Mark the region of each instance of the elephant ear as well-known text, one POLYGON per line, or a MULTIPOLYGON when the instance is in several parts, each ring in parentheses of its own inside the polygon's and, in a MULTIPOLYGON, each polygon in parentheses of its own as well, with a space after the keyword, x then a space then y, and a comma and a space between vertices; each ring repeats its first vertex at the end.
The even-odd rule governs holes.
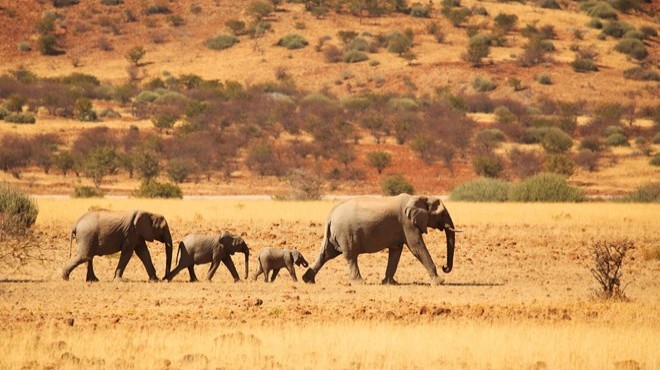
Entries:
POLYGON ((291 251, 291 255, 293 259, 293 263, 295 263, 299 260, 300 256, 300 252, 299 251, 294 249, 294 250, 291 251))
POLYGON ((218 241, 225 251, 232 255, 234 254, 234 250, 233 246, 234 240, 235 239, 231 234, 227 232, 223 232, 219 237, 218 241))
POLYGON ((420 196, 413 196, 407 203, 404 211, 406 216, 419 230, 422 234, 426 233, 429 221, 428 200, 426 197, 420 196))
POLYGON ((155 237, 154 232, 152 217, 150 213, 141 211, 136 211, 133 220, 133 224, 135 228, 137 234, 141 237, 146 241, 153 242, 155 237))

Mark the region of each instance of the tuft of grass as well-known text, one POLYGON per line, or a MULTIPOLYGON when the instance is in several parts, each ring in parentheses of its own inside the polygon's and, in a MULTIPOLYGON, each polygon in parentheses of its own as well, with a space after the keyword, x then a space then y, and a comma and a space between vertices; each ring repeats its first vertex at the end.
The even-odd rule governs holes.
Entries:
POLYGON ((642 185, 626 194, 621 200, 625 202, 640 203, 656 203, 660 202, 660 182, 653 182, 646 184, 642 185))
POLYGON ((0 186, 0 233, 4 233, 12 235, 24 234, 35 222, 39 211, 36 201, 21 191, 17 189, 12 188, 5 184, 0 186))
POLYGON ((290 50, 301 49, 308 45, 308 41, 302 36, 297 34, 287 34, 277 42, 277 45, 284 47, 290 50))

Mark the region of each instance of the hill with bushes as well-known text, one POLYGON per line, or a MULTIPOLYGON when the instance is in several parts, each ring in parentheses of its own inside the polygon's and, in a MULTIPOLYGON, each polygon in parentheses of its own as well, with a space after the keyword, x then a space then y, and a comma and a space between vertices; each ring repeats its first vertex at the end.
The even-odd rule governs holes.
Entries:
MULTIPOLYGON (((657 18, 653 4, 642 1, 558 1, 498 2, 446 0, 424 4, 401 1, 293 2, 267 1, 232 2, 222 1, 45 0, 1 5, 0 86, 0 169, 4 180, 39 193, 134 194, 137 188, 152 189, 161 180, 182 188, 184 194, 249 193, 283 194, 292 186, 341 193, 374 193, 413 188, 419 192, 446 193, 462 183, 480 176, 519 181, 543 172, 560 174, 592 195, 619 195, 656 178, 660 123, 657 63, 658 51, 657 18)), ((180 188, 170 192, 180 197, 180 188)))

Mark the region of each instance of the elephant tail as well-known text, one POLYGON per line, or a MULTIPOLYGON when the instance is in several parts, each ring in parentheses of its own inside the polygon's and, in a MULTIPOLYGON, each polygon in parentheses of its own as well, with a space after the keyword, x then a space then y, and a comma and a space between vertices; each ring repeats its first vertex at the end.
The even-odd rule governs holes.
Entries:
POLYGON ((72 251, 71 253, 72 245, 72 241, 76 236, 76 227, 74 226, 71 231, 70 236, 69 256, 70 259, 71 257, 72 251))

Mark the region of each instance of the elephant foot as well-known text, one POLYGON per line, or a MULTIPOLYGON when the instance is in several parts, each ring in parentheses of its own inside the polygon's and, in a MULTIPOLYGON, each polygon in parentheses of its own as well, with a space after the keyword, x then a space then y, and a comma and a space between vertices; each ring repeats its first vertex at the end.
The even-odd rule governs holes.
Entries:
POLYGON ((386 278, 382 280, 382 285, 401 285, 393 278, 386 278))
POLYGON ((122 277, 118 277, 118 276, 114 278, 113 281, 116 282, 125 282, 125 281, 122 277))
POLYGON ((69 274, 66 273, 64 269, 62 269, 60 271, 60 275, 61 277, 64 281, 68 281, 69 279, 69 274))
POLYGON ((310 268, 304 273, 302 277, 304 282, 312 284, 315 283, 315 271, 310 268))
POLYGON ((88 278, 87 277, 86 282, 99 282, 99 279, 97 277, 93 276, 94 277, 88 278))
POLYGON ((358 278, 351 278, 350 280, 350 284, 353 285, 364 285, 366 284, 364 280, 360 277, 358 278))
POLYGON ((160 279, 156 277, 151 277, 153 278, 150 278, 148 282, 153 283, 161 282, 160 281, 160 279))
POLYGON ((444 283, 444 279, 438 276, 436 276, 432 278, 432 285, 438 286, 443 284, 444 283))

